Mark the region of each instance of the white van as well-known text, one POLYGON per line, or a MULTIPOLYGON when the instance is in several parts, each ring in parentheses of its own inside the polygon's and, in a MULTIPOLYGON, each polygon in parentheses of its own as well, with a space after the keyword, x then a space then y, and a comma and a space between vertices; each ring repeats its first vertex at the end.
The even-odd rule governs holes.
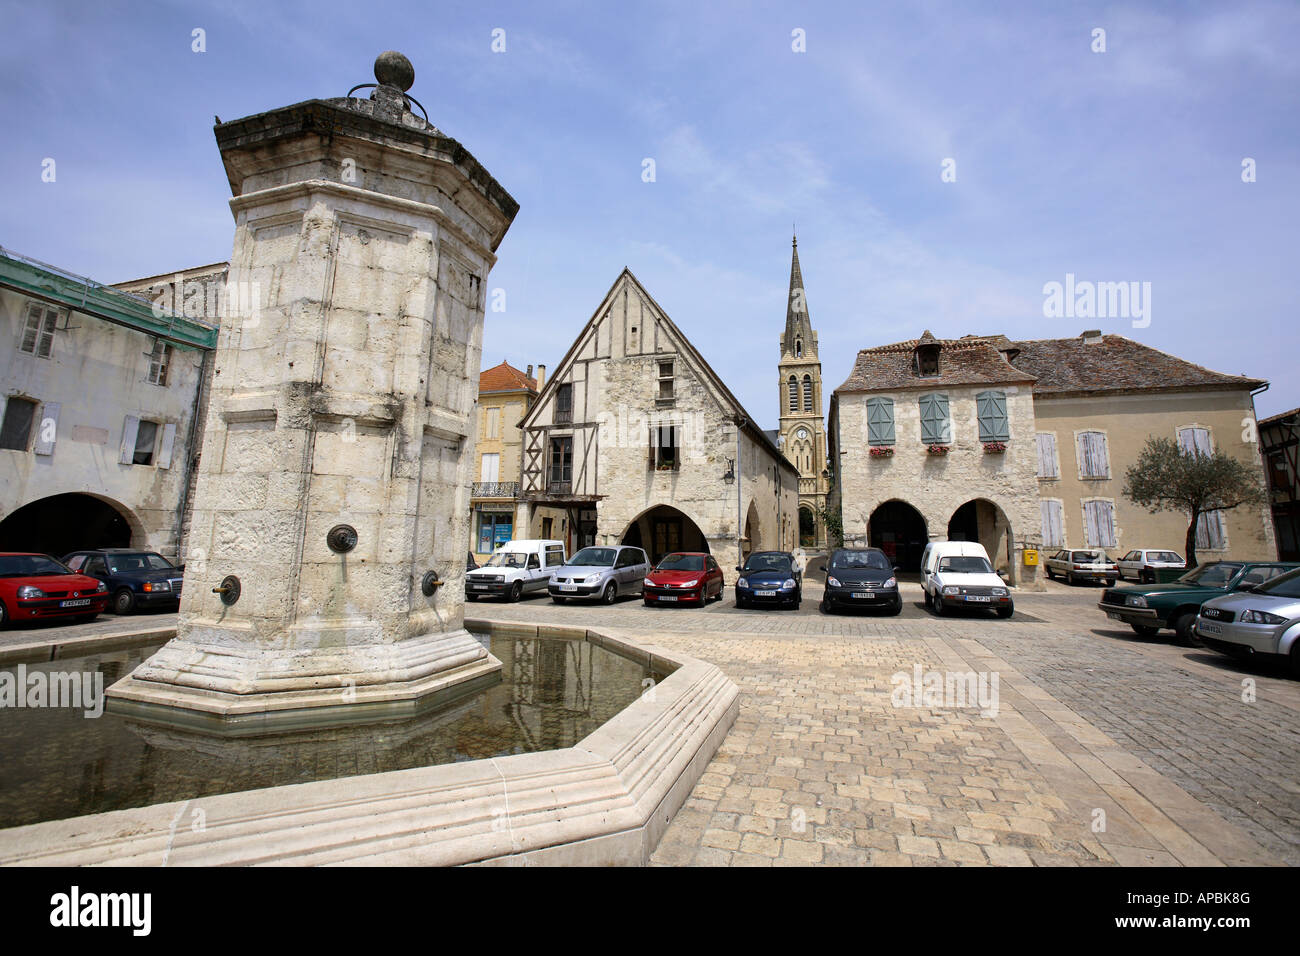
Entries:
POLYGON ((1008 586, 994 571, 985 549, 978 542, 962 541, 928 543, 922 555, 921 570, 925 604, 940 615, 959 607, 995 610, 999 617, 1009 618, 1015 610, 1008 586))
POLYGON ((509 541, 501 545, 480 568, 466 573, 465 583, 466 599, 474 602, 480 597, 496 596, 511 601, 518 601, 525 592, 546 592, 549 581, 555 570, 563 566, 567 558, 564 543, 558 540, 523 539, 509 541))

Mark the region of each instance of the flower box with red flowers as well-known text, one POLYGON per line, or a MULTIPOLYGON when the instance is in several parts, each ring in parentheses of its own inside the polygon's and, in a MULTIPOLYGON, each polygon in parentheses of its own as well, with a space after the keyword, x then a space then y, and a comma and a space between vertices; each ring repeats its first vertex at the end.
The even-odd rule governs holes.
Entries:
POLYGON ((985 454, 1004 454, 1007 448, 1007 443, 1000 441, 994 441, 992 442, 983 442, 983 448, 985 454))
POLYGON ((927 453, 931 455, 944 456, 950 451, 950 446, 945 444, 932 444, 927 446, 927 453))
POLYGON ((869 450, 869 455, 874 458, 885 458, 894 456, 894 446, 888 446, 880 445, 878 446, 871 446, 869 450))

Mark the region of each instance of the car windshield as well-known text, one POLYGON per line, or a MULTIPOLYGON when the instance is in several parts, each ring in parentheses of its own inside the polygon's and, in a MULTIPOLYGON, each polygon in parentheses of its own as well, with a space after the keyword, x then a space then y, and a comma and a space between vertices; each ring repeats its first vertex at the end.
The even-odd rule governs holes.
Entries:
POLYGON ((1255 594, 1265 594, 1282 598, 1300 598, 1300 567, 1284 574, 1280 575, 1265 583, 1256 587, 1255 594))
POLYGON ((788 556, 780 554, 757 554, 749 557, 744 567, 744 572, 752 574, 770 571, 787 574, 791 573, 791 562, 788 556))
POLYGON ((67 567, 51 558, 43 555, 8 555, 0 557, 0 577, 15 577, 57 575, 73 573, 67 567))
POLYGON ((666 556, 657 565, 656 570, 668 571, 669 570, 695 572, 704 570, 704 559, 701 555, 674 553, 666 556))
POLYGON ((173 565, 161 556, 153 553, 134 553, 132 554, 116 554, 107 556, 107 561, 110 572, 116 574, 146 571, 172 569, 173 565))
POLYGON ((992 573, 992 569, 986 558, 979 556, 953 556, 940 559, 938 568, 939 572, 974 573, 992 573))
POLYGON ((528 554, 521 552, 496 552, 485 562, 484 567, 505 568, 520 568, 526 566, 528 554))
POLYGON ((615 548, 587 547, 577 552, 569 562, 569 566, 584 567, 613 567, 617 552, 615 548))
POLYGON ((1202 565, 1183 575, 1177 579, 1178 583, 1220 587, 1224 586, 1241 571, 1244 565, 1239 563, 1221 562, 1215 562, 1206 565, 1202 565))
POLYGON ((1071 560, 1076 563, 1102 563, 1106 562, 1107 558, 1104 552, 1098 551, 1076 551, 1072 553, 1071 560))
POLYGON ((892 566, 883 553, 878 551, 853 551, 843 550, 834 552, 830 566, 832 570, 867 569, 892 570, 892 566))

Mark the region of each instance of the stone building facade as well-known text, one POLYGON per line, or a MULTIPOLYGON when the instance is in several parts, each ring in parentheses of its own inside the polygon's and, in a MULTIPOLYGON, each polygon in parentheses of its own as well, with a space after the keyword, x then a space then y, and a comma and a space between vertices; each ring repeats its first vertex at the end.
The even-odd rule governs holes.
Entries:
POLYGON ((519 490, 519 478, 522 462, 522 435, 519 424, 532 405, 544 380, 545 366, 540 366, 537 378, 533 378, 533 366, 522 371, 504 362, 480 373, 476 420, 476 477, 471 486, 471 506, 470 550, 480 561, 491 555, 496 547, 514 537, 514 516, 519 490))
POLYGON ((779 436, 781 448, 799 472, 798 540, 801 547, 824 548, 828 542, 824 514, 829 483, 826 467, 826 434, 823 414, 822 375, 817 336, 811 325, 796 239, 792 243, 792 259, 785 329, 780 339, 779 388, 779 436))
POLYGON ((524 420, 520 502, 516 523, 536 537, 565 537, 571 549, 588 544, 626 543, 643 547, 654 559, 672 550, 705 550, 729 568, 751 550, 793 548, 797 529, 798 472, 761 429, 680 330, 628 269, 624 269, 556 368, 524 420))
MULTIPOLYGON (((941 341, 927 332, 919 339, 861 351, 847 381, 832 395, 828 434, 835 471, 829 507, 842 513, 845 541, 897 549, 903 567, 913 567, 926 540, 981 540, 998 568, 1020 585, 1038 586, 1036 567, 1024 565, 1025 549, 1102 548, 1114 556, 1138 547, 1182 550, 1188 520, 1170 512, 1154 514, 1127 501, 1122 494, 1125 474, 1151 435, 1175 438, 1185 449, 1225 449, 1263 476, 1251 393, 1266 383, 1208 370, 1118 335, 1090 332, 1068 339, 1013 341, 1003 336, 973 336, 941 341)), ((1206 514, 1198 528, 1198 553, 1203 561, 1219 558, 1272 558, 1276 552, 1267 508, 1242 508, 1206 514)))
POLYGON ((1293 409, 1259 421, 1259 436, 1265 464, 1272 515, 1279 560, 1300 561, 1300 432, 1300 409, 1293 409))
POLYGON ((210 374, 217 337, 215 323, 158 306, 153 298, 104 285, 7 251, 0 251, 0 468, 0 550, 38 551, 59 556, 77 548, 124 546, 150 549, 178 560, 201 432, 201 392, 210 374))

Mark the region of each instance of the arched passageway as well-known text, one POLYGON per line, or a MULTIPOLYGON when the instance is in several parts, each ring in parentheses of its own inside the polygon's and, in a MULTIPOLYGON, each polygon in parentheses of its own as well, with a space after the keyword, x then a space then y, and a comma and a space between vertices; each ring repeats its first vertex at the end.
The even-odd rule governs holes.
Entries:
POLYGON ((811 548, 816 546, 817 536, 816 518, 811 508, 801 506, 798 513, 799 521, 799 546, 805 548, 811 548))
POLYGON ((874 510, 868 522, 868 537, 870 545, 882 549, 900 570, 909 571, 919 570, 921 557, 928 540, 928 535, 925 522, 919 511, 904 501, 891 500, 883 503, 874 510))
POLYGON ((668 505, 660 505, 649 509, 628 525, 621 539, 621 544, 642 547, 653 562, 657 563, 664 555, 677 551, 710 552, 709 545, 699 526, 688 516, 679 510, 668 505))
POLYGON ((1014 572, 1012 528, 1006 514, 996 503, 984 498, 977 498, 964 503, 954 512, 949 521, 947 535, 949 540, 972 541, 980 543, 985 549, 995 570, 1014 572))
POLYGON ((132 527, 125 514, 106 501, 88 494, 65 493, 36 500, 13 511, 0 522, 0 551, 29 551, 48 554, 58 558, 74 550, 109 547, 129 547, 132 543, 132 527))

